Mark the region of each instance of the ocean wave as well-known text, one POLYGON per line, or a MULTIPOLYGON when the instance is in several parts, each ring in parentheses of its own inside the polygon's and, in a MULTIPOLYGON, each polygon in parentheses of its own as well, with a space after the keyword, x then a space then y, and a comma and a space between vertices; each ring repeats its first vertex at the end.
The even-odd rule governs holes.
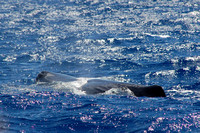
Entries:
POLYGON ((147 35, 154 37, 167 38, 171 37, 169 36, 171 35, 159 35, 147 33, 144 34, 147 35))
POLYGON ((198 0, 186 1, 155 1, 150 0, 142 1, 123 1, 119 0, 113 1, 108 0, 102 1, 97 0, 91 1, 69 0, 71 1, 55 0, 42 1, 40 0, 18 1, 8 0, 6 1, 1 1, 0 18, 0 101, 0 130, 7 132, 49 132, 53 131, 68 132, 179 132, 198 132, 200 128, 199 125, 199 109, 200 59, 199 54, 200 46, 199 31, 200 27, 199 22, 199 8, 198 0), (78 88, 85 83, 87 78, 102 78, 108 80, 140 84, 149 85, 156 84, 161 85, 167 94, 167 98, 151 98, 130 96, 128 91, 123 92, 119 92, 114 88, 102 95, 87 95, 78 88), (41 70, 63 73, 79 77, 86 77, 78 82, 69 84, 61 83, 48 85, 40 84, 35 84, 35 78, 41 70))

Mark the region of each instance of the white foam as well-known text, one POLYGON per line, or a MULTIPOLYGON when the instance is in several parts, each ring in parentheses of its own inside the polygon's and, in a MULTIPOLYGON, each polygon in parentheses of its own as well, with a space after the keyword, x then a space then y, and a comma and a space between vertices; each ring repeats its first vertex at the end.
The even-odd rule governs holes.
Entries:
POLYGON ((55 42, 59 41, 59 37, 57 36, 48 36, 47 39, 49 42, 55 42))
POLYGON ((189 67, 185 67, 184 69, 183 67, 183 70, 188 71, 191 69, 189 67))
POLYGON ((17 94, 27 92, 35 92, 36 90, 36 85, 35 84, 27 86, 28 85, 20 85, 20 86, 5 84, 0 85, 2 86, 0 93, 1 92, 3 94, 12 94, 10 95, 15 94, 17 94))
POLYGON ((168 80, 174 77, 176 77, 176 75, 175 70, 162 70, 164 71, 153 72, 155 73, 150 72, 146 74, 145 75, 145 82, 149 83, 151 78, 153 77, 154 78, 165 78, 165 80, 168 80))
POLYGON ((200 60, 200 56, 196 56, 194 57, 186 57, 186 60, 189 61, 199 61, 200 60))
POLYGON ((194 12, 190 12, 187 14, 194 16, 199 16, 200 14, 200 12, 198 11, 192 11, 194 12))
POLYGON ((113 43, 115 39, 116 38, 108 38, 107 40, 111 43, 113 43))
POLYGON ((167 38, 171 37, 168 35, 160 35, 156 34, 144 33, 147 35, 154 37, 167 38))
POLYGON ((172 87, 172 89, 166 91, 170 94, 171 97, 179 100, 188 99, 194 98, 200 100, 199 94, 200 96, 200 91, 196 90, 187 90, 183 88, 183 85, 182 87, 179 83, 178 85, 172 87), (184 96, 183 97, 179 97, 173 96, 177 94, 184 96))
POLYGON ((104 39, 100 39, 96 41, 98 42, 98 43, 102 45, 106 43, 106 42, 104 39))
POLYGON ((197 66, 196 69, 198 71, 200 71, 200 66, 197 66))
POLYGON ((170 76, 175 76, 175 70, 166 70, 162 71, 159 71, 153 74, 156 75, 168 76, 172 75, 170 76))
POLYGON ((130 90, 126 88, 118 89, 120 88, 113 88, 109 90, 102 94, 109 95, 129 95, 133 96, 134 95, 131 90, 130 90))
POLYGON ((175 64, 179 62, 179 59, 171 59, 171 62, 175 64))
POLYGON ((29 16, 33 17, 33 16, 38 14, 39 13, 44 11, 44 9, 36 9, 31 12, 26 15, 29 16))
POLYGON ((58 90, 67 91, 71 92, 75 94, 81 95, 85 95, 86 94, 85 92, 81 90, 81 86, 82 86, 87 83, 87 81, 91 78, 78 78, 78 80, 70 82, 56 82, 56 83, 53 88, 54 88, 58 90))
POLYGON ((4 59, 2 60, 4 61, 9 62, 13 62, 17 59, 16 56, 18 55, 9 55, 4 59))
POLYGON ((122 41, 124 40, 127 41, 125 40, 130 41, 136 38, 134 37, 128 37, 126 38, 118 38, 118 40, 122 40, 122 41))

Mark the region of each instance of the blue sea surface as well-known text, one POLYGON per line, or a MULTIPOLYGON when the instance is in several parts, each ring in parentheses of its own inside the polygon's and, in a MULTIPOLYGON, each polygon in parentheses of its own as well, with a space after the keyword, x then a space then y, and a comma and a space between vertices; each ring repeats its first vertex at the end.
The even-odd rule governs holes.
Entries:
POLYGON ((134 132, 142 133, 153 132, 200 132, 200 15, 200 4, 199 0, 164 0, 160 1, 154 0, 84 0, 0 0, 0 132, 11 133, 19 132, 23 133, 36 132, 45 132, 49 133, 60 132, 91 132, 95 133, 116 132, 125 132, 129 133, 134 132), (167 96, 166 98, 135 97, 130 95, 107 93, 99 95, 86 95, 81 92, 78 87, 71 89, 65 84, 59 84, 51 86, 41 85, 36 84, 35 79, 38 73, 44 70, 65 74, 77 77, 94 78, 100 78, 115 81, 146 85, 158 85, 162 86, 167 96))

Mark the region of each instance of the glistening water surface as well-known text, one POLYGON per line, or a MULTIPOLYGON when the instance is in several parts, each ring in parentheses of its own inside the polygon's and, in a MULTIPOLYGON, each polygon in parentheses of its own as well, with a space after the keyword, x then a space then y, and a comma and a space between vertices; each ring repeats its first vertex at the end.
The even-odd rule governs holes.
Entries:
POLYGON ((0 131, 3 132, 199 132, 200 128, 200 91, 200 53, 200 2, 197 0, 185 1, 187 0, 165 0, 161 1, 151 0, 140 1, 136 0, 131 1, 125 0, 107 1, 96 0, 92 1, 70 0, 1 0, 0 5, 0 131), (65 84, 59 84, 51 86, 39 85, 35 84, 35 77, 43 70, 66 74, 77 77, 94 78, 99 78, 116 81, 147 85, 157 84, 163 87, 167 96, 166 98, 156 98, 138 97, 122 94, 107 93, 100 95, 86 95, 80 92, 78 88, 71 89, 65 84))

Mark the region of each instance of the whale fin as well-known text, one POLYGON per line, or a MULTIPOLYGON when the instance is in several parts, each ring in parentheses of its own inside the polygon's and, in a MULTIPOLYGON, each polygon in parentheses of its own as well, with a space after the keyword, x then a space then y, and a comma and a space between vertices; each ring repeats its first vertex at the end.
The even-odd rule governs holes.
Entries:
POLYGON ((43 71, 39 73, 36 78, 36 82, 46 82, 51 83, 57 81, 64 82, 69 82, 78 80, 74 77, 67 75, 55 73, 51 72, 43 71))
POLYGON ((128 88, 136 95, 134 96, 140 97, 144 96, 149 97, 166 97, 166 95, 162 87, 157 85, 147 86, 139 86, 131 85, 132 84, 128 85, 128 88))

